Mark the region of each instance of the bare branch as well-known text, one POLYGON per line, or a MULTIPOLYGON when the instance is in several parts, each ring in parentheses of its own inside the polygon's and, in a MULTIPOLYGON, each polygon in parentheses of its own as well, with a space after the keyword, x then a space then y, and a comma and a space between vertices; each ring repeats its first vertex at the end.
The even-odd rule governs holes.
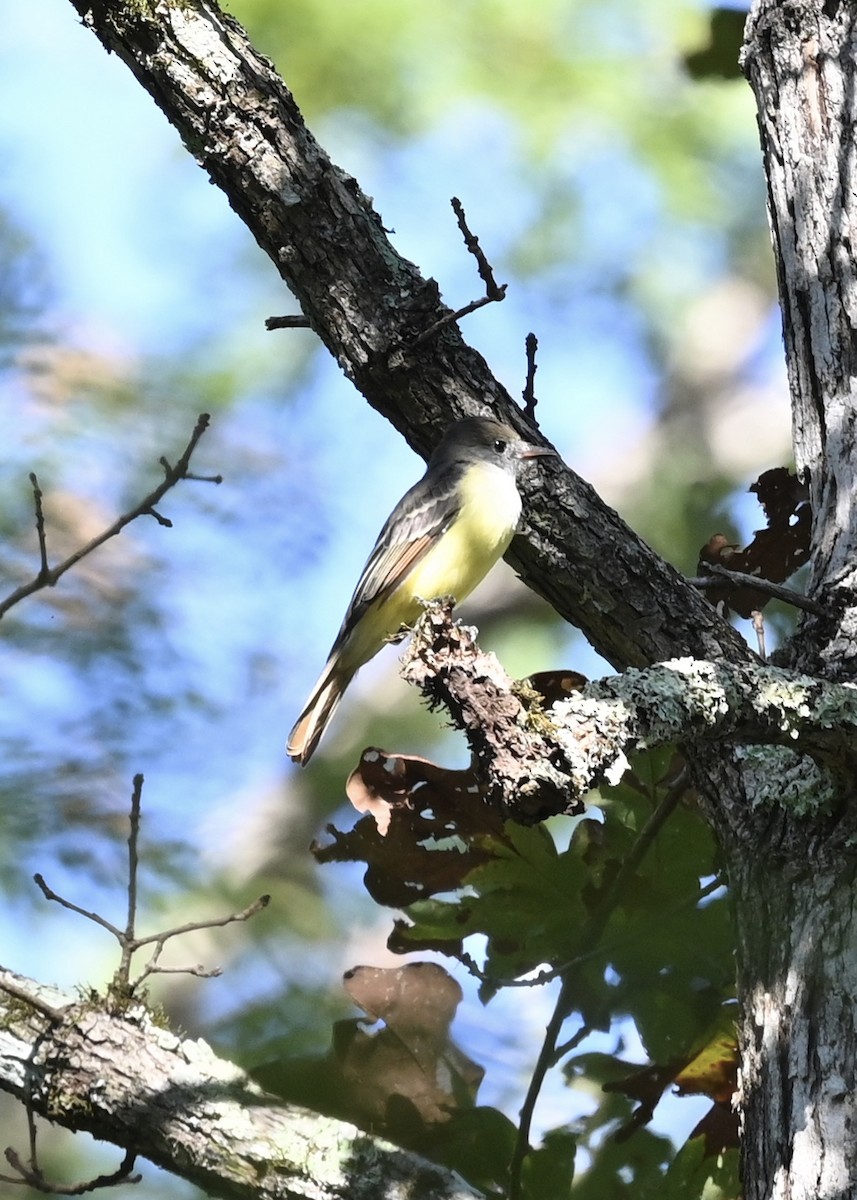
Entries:
POLYGON ((27 1186, 39 1192, 49 1195, 78 1196, 101 1189, 113 1187, 123 1184, 138 1184, 143 1176, 131 1174, 136 1161, 136 1155, 132 1150, 127 1151, 122 1162, 115 1172, 72 1185, 64 1185, 47 1179, 37 1165, 32 1162, 30 1166, 25 1165, 12 1147, 5 1149, 5 1158, 17 1173, 17 1177, 0 1175, 0 1181, 20 1186, 27 1186))
POLYGON ((84 909, 53 891, 40 873, 35 873, 33 877, 34 881, 42 892, 46 899, 56 902, 65 908, 97 924, 108 931, 121 943, 124 937, 123 932, 98 914, 89 910, 84 909))
POLYGON ((524 413, 532 422, 536 424, 535 412, 537 401, 534 391, 534 380, 537 369, 536 354, 538 347, 538 340, 534 332, 529 332, 526 337, 525 342, 527 365, 527 373, 525 386, 522 393, 522 397, 524 401, 524 413))
MULTIPOLYGON (((161 525, 171 527, 171 522, 156 511, 155 506, 180 480, 190 478, 205 478, 190 476, 188 468, 191 457, 210 420, 209 415, 203 412, 198 419, 188 444, 173 468, 164 457, 160 461, 165 473, 164 481, 134 507, 119 517, 105 530, 54 567, 48 565, 47 549, 41 503, 41 492, 34 473, 29 476, 34 489, 41 564, 37 574, 27 583, 18 588, 0 602, 0 618, 21 600, 45 587, 53 587, 68 570, 119 533, 133 521, 143 515, 153 516, 161 525)), ((210 482, 221 482, 221 476, 209 477, 210 482)))
POLYGON ((132 997, 145 979, 154 974, 187 974, 202 978, 217 977, 221 972, 220 968, 207 969, 198 965, 185 968, 164 968, 159 965, 159 958, 167 941, 185 934, 247 921, 269 905, 270 895, 263 895, 241 910, 224 916, 185 923, 179 926, 142 937, 137 936, 136 929, 138 890, 139 840, 143 775, 138 773, 134 778, 129 816, 127 910, 125 930, 121 929, 96 913, 85 909, 55 892, 49 887, 41 874, 34 874, 34 880, 46 898, 104 928, 118 941, 121 949, 120 961, 107 993, 115 1000, 125 1001, 132 997), (133 955, 144 946, 155 946, 150 960, 137 978, 130 978, 133 955))
POLYGON ((699 589, 703 590, 722 586, 722 579, 726 579, 736 586, 756 589, 793 606, 818 616, 826 616, 828 611, 824 606, 803 594, 783 585, 772 582, 757 576, 730 570, 718 564, 707 564, 708 575, 689 578, 686 582, 699 589))
POLYGON ((306 316, 299 314, 293 315, 286 315, 275 317, 270 317, 265 320, 265 328, 269 331, 286 328, 310 328, 311 324, 309 320, 306 316))
POLYGON ((485 284, 486 292, 486 300, 499 301, 503 299, 507 289, 507 285, 498 285, 494 277, 493 270, 477 238, 469 228, 461 201, 457 197, 453 197, 450 202, 454 211, 468 251, 475 257, 480 276, 485 284))
POLYGON ((45 526, 42 502, 43 496, 36 474, 31 471, 29 478, 33 489, 36 524, 40 558, 39 578, 46 576, 49 572, 46 544, 45 526))
POLYGON ((167 941, 178 936, 207 929, 217 928, 248 920, 267 907, 270 902, 270 895, 264 894, 241 911, 222 917, 187 923, 159 933, 140 938, 134 938, 132 952, 144 946, 154 944, 155 948, 151 958, 141 974, 128 984, 132 992, 151 974, 183 973, 203 978, 220 976, 221 968, 206 969, 200 966, 185 968, 164 968, 158 965, 160 955, 167 941))
POLYGON ((439 319, 434 322, 417 337, 407 345, 406 350, 410 352, 431 340, 440 329, 457 321, 467 315, 488 304, 502 301, 506 296, 507 284, 498 285, 494 278, 493 271, 479 243, 478 239, 469 229, 461 202, 457 197, 453 197, 451 203, 468 250, 476 258, 478 271, 486 287, 486 294, 453 312, 447 312, 439 319))
POLYGON ((130 989, 130 969, 135 946, 137 901, 137 888, 139 857, 138 850, 142 789, 144 778, 139 772, 134 778, 129 819, 128 856, 127 919, 124 933, 120 939, 121 951, 120 963, 111 985, 113 990, 120 990, 127 993, 130 989))

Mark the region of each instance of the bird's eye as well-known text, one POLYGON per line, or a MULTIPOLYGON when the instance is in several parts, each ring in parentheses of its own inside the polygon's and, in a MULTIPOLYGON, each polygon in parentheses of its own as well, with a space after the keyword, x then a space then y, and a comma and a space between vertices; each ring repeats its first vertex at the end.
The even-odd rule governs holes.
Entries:
POLYGON ((502 439, 496 439, 493 444, 494 450, 499 454, 503 454, 507 447, 507 442, 502 439))

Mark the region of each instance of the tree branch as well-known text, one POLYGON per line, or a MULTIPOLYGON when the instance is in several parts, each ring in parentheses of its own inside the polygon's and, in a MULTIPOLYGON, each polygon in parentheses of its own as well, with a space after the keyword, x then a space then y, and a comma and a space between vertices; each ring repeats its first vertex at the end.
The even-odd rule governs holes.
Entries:
POLYGON ((28 1104, 33 1111, 69 1129, 90 1131, 94 1136, 145 1157, 212 1194, 243 1200, 378 1200, 405 1195, 431 1195, 434 1200, 475 1200, 479 1196, 454 1174, 343 1123, 313 1115, 265 1094, 236 1066, 217 1058, 204 1042, 180 1038, 155 1024, 141 1005, 118 1017, 0 968, 0 1088, 28 1104), (45 1005, 65 1018, 59 1025, 43 1011, 45 1005))
POLYGON ((51 569, 48 564, 45 529, 42 508, 42 494, 35 475, 31 473, 40 555, 40 569, 32 580, 18 588, 0 602, 0 619, 10 609, 26 597, 46 587, 53 587, 65 573, 83 559, 119 533, 129 524, 143 515, 151 516, 163 526, 171 527, 171 522, 156 511, 155 506, 181 479, 194 479, 220 483, 221 476, 205 477, 194 475, 189 471, 190 459, 200 439, 208 427, 210 416, 204 412, 198 419, 191 438, 174 467, 163 457, 159 460, 164 471, 164 480, 135 506, 119 517, 105 530, 51 569))
MULTIPOLYGON (((455 325, 447 324, 431 341, 409 350, 422 333, 451 312, 441 301, 436 284, 398 254, 385 235, 382 221, 354 180, 333 164, 307 128, 292 96, 269 62, 254 50, 241 26, 210 0, 157 0, 131 5, 122 0, 71 0, 83 21, 129 67, 175 127, 188 148, 220 188, 296 296, 313 329, 372 406, 388 417, 418 451, 427 456, 450 421, 468 413, 493 412, 532 438, 517 407, 455 325)), ((686 654, 701 658, 745 660, 750 656, 744 641, 679 574, 652 552, 583 481, 554 461, 534 469, 525 490, 528 529, 510 547, 509 561, 560 613, 582 629, 598 650, 619 669, 686 654)))
POLYGON ((736 664, 682 658, 596 681, 546 710, 540 697, 509 678, 493 654, 484 654, 475 642, 475 630, 452 620, 448 605, 434 601, 419 622, 404 662, 403 676, 421 689, 432 705, 443 705, 466 735, 489 798, 516 819, 526 822, 568 809, 601 781, 617 782, 633 753, 658 746, 699 742, 775 745, 798 750, 844 772, 857 753, 857 686, 839 685, 762 664, 736 664))

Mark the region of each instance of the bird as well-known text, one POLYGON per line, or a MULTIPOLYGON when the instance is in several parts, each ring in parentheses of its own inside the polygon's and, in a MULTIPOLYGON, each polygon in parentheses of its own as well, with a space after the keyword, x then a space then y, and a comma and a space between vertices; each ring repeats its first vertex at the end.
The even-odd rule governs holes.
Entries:
POLYGON ((464 600, 505 552, 516 531, 523 506, 517 482, 526 462, 537 457, 557 455, 553 449, 523 439, 508 425, 487 417, 464 417, 451 425, 430 457, 424 475, 398 502, 381 530, 361 574, 324 667, 287 739, 287 755, 304 766, 310 759, 352 678, 386 643, 401 640, 416 623, 427 601, 450 595, 457 604, 464 600))

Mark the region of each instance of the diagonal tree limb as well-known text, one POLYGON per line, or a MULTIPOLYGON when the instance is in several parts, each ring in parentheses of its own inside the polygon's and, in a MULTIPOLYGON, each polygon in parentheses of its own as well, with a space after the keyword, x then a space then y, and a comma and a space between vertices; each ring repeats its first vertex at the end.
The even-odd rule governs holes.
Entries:
MULTIPOLYGON (((524 431, 521 414, 480 356, 451 324, 413 353, 407 350, 423 331, 449 314, 434 281, 426 278, 389 243, 379 217, 355 181, 333 164, 306 127, 293 97, 269 61, 254 50, 242 28, 212 0, 149 0, 131 5, 122 0, 70 0, 86 24, 127 65, 176 128, 190 152, 224 193, 298 300, 313 329, 371 405, 390 419, 420 453, 428 453, 451 418, 489 409, 524 431)), ((562 615, 580 627, 597 649, 619 669, 685 654, 742 661, 749 656, 743 640, 676 571, 657 557, 579 477, 554 462, 541 465, 526 488, 528 528, 510 547, 509 561, 562 615)))

